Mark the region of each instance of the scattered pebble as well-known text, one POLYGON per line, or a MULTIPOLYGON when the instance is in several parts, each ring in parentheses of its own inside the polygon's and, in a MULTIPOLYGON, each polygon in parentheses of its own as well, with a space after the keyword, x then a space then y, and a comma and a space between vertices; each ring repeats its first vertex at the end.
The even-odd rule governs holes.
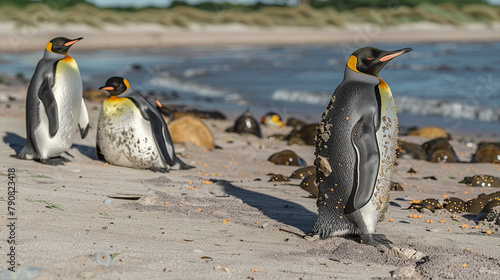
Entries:
POLYGON ((113 200, 112 198, 108 198, 104 200, 103 203, 106 204, 110 204, 114 201, 113 200))
POLYGON ((393 278, 404 279, 417 279, 421 278, 419 274, 416 270, 414 266, 406 266, 404 267, 400 267, 393 272, 392 276, 393 278))
POLYGON ((391 250, 391 252, 393 255, 405 260, 407 260, 414 259, 418 261, 426 256, 425 254, 416 250, 408 248, 404 248, 392 247, 391 250))
POLYGON ((100 251, 98 251, 93 254, 93 259, 100 265, 108 268, 113 266, 113 261, 110 254, 100 251))
POLYGON ((194 249, 190 252, 193 253, 205 253, 201 250, 197 249, 194 249))
POLYGON ((230 273, 229 269, 226 268, 221 266, 216 266, 212 269, 214 269, 214 271, 220 271, 226 273, 230 273))

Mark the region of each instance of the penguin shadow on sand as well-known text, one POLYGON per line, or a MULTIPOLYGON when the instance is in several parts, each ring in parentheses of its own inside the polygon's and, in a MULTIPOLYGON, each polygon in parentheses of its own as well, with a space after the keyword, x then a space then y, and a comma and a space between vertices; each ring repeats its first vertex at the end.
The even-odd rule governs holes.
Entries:
MULTIPOLYGON (((14 150, 16 154, 20 152, 20 150, 24 147, 26 142, 26 138, 24 138, 14 133, 7 132, 3 138, 3 142, 7 144, 10 148, 14 150)), ((96 149, 95 147, 77 144, 73 144, 71 148, 75 148, 83 155, 93 160, 97 160, 96 149)), ((65 152, 64 155, 74 160, 74 156, 68 152, 65 152)), ((16 157, 13 154, 12 157, 16 157)))
POLYGON ((245 203, 262 211, 263 214, 272 219, 287 225, 297 228, 306 234, 310 232, 314 226, 315 222, 317 218, 317 214, 310 211, 296 203, 261 193, 250 191, 236 186, 225 180, 218 180, 217 183, 224 187, 226 194, 242 199, 241 200, 245 203))
POLYGON ((26 142, 26 138, 24 138, 16 134, 8 132, 6 132, 4 137, 3 138, 3 142, 8 145, 9 145, 10 148, 14 150, 17 155, 24 146, 26 142))

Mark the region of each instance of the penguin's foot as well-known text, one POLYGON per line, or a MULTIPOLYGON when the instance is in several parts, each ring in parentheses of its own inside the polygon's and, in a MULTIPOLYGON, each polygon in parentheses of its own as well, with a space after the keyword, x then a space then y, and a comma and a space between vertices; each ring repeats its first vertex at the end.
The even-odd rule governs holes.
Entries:
POLYGON ((55 166, 62 165, 67 162, 69 162, 71 161, 63 157, 53 157, 55 158, 44 159, 40 159, 40 162, 43 164, 55 166))
POLYGON ((360 242, 371 246, 375 246, 382 245, 391 248, 391 246, 392 242, 386 238, 387 237, 383 234, 361 234, 360 237, 361 238, 360 242))
POLYGON ((16 155, 11 156, 20 159, 28 159, 28 160, 37 158, 38 156, 34 149, 29 145, 25 145, 16 155))
POLYGON ((178 158, 175 160, 175 164, 171 167, 173 170, 186 170, 196 168, 193 166, 189 165, 185 163, 179 159, 178 158))
POLYGON ((170 172, 168 168, 152 167, 148 169, 152 170, 151 171, 155 172, 168 173, 170 172))

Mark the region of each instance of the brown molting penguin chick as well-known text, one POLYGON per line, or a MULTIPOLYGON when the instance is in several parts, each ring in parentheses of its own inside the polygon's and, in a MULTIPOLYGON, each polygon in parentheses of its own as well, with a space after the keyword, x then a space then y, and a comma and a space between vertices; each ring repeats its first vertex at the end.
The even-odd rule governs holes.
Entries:
POLYGON ((240 134, 251 134, 256 136, 260 138, 262 138, 262 134, 261 129, 259 123, 248 110, 246 112, 239 116, 235 121, 234 126, 227 129, 226 128, 226 132, 234 132, 240 134))
POLYGON ((480 144, 479 142, 476 152, 473 156, 471 162, 476 163, 500 163, 500 143, 493 143, 481 142, 480 144))
POLYGON ((427 160, 433 162, 460 162, 452 146, 447 139, 443 138, 437 138, 422 144, 422 147, 427 154, 427 160))
POLYGON ((290 150, 286 150, 279 152, 272 155, 267 159, 277 165, 281 165, 302 166, 306 166, 306 162, 294 152, 290 150))

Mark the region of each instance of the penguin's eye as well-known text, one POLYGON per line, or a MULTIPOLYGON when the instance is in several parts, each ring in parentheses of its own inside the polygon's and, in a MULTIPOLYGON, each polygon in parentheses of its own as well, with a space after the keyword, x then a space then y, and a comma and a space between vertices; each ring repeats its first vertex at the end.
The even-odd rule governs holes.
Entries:
POLYGON ((366 59, 371 61, 372 59, 373 61, 374 57, 367 57, 366 59))
POLYGON ((58 46, 61 46, 63 44, 61 43, 57 43, 58 46))

